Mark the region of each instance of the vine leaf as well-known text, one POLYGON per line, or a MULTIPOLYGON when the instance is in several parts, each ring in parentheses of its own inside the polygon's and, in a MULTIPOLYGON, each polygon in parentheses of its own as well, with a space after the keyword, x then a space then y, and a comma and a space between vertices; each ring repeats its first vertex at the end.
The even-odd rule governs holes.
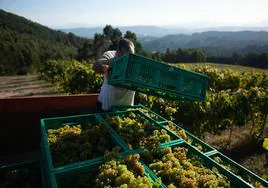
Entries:
POLYGON ((264 149, 268 150, 268 138, 265 138, 263 143, 263 147, 264 149))

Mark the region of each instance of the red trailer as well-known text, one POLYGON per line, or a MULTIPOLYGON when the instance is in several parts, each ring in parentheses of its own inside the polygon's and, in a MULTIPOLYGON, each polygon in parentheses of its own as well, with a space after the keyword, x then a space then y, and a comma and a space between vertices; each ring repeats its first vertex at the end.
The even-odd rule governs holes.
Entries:
POLYGON ((40 119, 47 117, 55 117, 60 116, 75 115, 83 113, 94 113, 98 94, 89 94, 87 95, 73 95, 51 96, 26 97, 10 98, 0 99, 0 120, 1 124, 0 139, 0 157, 0 164, 23 162, 24 161, 39 159, 40 153, 40 119))

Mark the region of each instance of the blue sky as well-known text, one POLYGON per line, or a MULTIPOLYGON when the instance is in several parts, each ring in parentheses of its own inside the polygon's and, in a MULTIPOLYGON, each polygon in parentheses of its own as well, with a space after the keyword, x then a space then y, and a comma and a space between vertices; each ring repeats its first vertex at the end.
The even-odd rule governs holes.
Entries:
POLYGON ((198 27, 216 26, 223 25, 237 26, 244 25, 250 25, 268 26, 268 0, 134 0, 130 1, 116 0, 112 1, 106 0, 0 0, 0 9, 17 14, 44 25, 54 28, 68 26, 72 27, 79 26, 103 26, 107 24, 112 24, 113 26, 148 25, 170 26, 175 25, 179 26, 198 27))

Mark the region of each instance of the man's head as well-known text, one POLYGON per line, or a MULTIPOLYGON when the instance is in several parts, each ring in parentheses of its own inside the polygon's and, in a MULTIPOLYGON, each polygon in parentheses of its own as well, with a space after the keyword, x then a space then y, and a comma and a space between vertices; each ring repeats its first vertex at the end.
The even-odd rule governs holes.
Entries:
POLYGON ((132 41, 128 39, 124 38, 121 38, 119 42, 118 49, 119 55, 123 55, 129 53, 134 54, 135 52, 135 47, 132 41))

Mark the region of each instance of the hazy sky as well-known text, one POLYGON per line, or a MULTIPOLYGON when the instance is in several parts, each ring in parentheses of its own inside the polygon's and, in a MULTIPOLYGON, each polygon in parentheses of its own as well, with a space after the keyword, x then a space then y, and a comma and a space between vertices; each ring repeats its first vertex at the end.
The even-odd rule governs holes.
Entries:
POLYGON ((64 26, 103 26, 106 24, 111 24, 114 26, 137 25, 183 25, 195 27, 205 26, 234 25, 257 24, 268 26, 268 0, 124 0, 116 0, 112 1, 106 0, 0 0, 0 9, 17 14, 44 25, 54 28, 64 26))

